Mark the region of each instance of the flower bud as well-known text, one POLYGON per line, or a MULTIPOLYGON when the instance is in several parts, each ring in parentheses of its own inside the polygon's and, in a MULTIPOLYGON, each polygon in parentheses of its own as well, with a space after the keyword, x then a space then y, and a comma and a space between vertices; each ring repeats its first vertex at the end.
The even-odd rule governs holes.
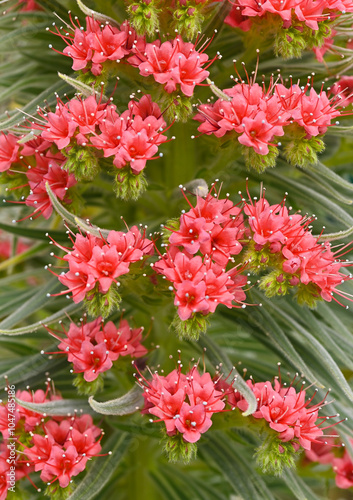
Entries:
POLYGON ((127 10, 130 15, 130 20, 132 25, 136 31, 140 35, 154 35, 155 31, 159 28, 159 24, 158 15, 160 11, 157 7, 157 2, 154 0, 142 0, 144 1, 137 2, 130 4, 127 10))
POLYGON ((163 441, 164 446, 164 450, 167 455, 169 461, 173 463, 178 462, 182 462, 186 465, 196 458, 197 452, 197 447, 196 443, 190 443, 183 440, 182 434, 178 433, 172 436, 166 436, 163 441))
POLYGON ((103 375, 101 373, 93 382, 87 382, 84 378, 84 373, 78 373, 74 379, 73 384, 77 389, 78 395, 92 396, 99 392, 103 389, 104 385, 103 375))
POLYGON ((284 153, 286 158, 289 163, 295 166, 305 167, 306 164, 314 164, 318 162, 317 154, 323 152, 325 148, 325 145, 321 138, 316 137, 312 137, 308 139, 304 137, 297 137, 299 138, 294 138, 286 145, 284 149, 284 153))
POLYGON ((97 174, 99 169, 98 161, 91 149, 76 145, 67 152, 63 149, 62 152, 67 158, 64 167, 68 172, 73 174, 77 180, 93 180, 97 174))
POLYGON ((96 289, 92 290, 92 293, 87 296, 84 301, 85 305, 87 311, 90 316, 95 317, 101 316, 105 318, 111 314, 114 309, 119 309, 119 306, 122 299, 115 284, 112 284, 109 289, 107 293, 102 293, 97 291, 96 289))
POLYGON ((176 314, 171 325, 171 329, 175 329, 177 334, 180 339, 185 339, 193 341, 197 341, 201 333, 205 333, 209 324, 208 315, 204 315, 200 313, 194 313, 192 317, 185 321, 181 320, 178 314, 176 314))
POLYGON ((283 473, 286 468, 294 467, 296 457, 298 454, 295 449, 294 445, 290 442, 285 442, 280 440, 277 435, 269 435, 258 449, 255 454, 258 465, 260 466, 265 474, 273 474, 279 476, 283 473))
POLYGON ((143 171, 139 172, 138 174, 134 174, 129 166, 123 168, 118 170, 115 179, 115 192, 118 197, 124 200, 137 200, 147 188, 147 182, 143 171))
POLYGON ((263 172, 268 168, 274 167, 276 164, 276 159, 279 152, 277 147, 269 145, 268 147, 269 151, 267 155, 262 155, 255 152, 253 148, 245 147, 242 148, 242 152, 244 156, 246 165, 248 169, 253 168, 259 173, 263 172))

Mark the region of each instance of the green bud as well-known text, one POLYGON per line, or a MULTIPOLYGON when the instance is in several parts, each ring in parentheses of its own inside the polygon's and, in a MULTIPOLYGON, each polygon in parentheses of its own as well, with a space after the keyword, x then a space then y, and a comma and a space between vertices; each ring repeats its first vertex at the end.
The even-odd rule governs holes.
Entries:
POLYGON ((128 166, 118 170, 115 179, 115 192, 118 197, 124 200, 137 200, 143 193, 147 187, 147 181, 143 171, 137 174, 134 174, 130 166, 128 166))
POLYGON ((169 94, 163 91, 158 100, 161 109, 165 109, 164 117, 170 122, 174 120, 177 122, 186 122, 190 115, 193 113, 192 102, 191 98, 181 93, 175 92, 169 94))
POLYGON ((263 172, 268 168, 274 167, 276 164, 276 159, 279 152, 277 147, 269 145, 269 151, 267 155, 261 155, 255 152, 253 148, 245 146, 242 149, 242 153, 245 159, 245 163, 248 169, 253 168, 259 173, 263 172))
POLYGON ((315 47, 320 48, 324 43, 326 39, 331 37, 332 30, 331 26, 332 20, 325 20, 318 23, 318 30, 313 30, 306 26, 305 27, 305 35, 307 38, 307 44, 310 49, 315 47))
POLYGON ((204 20, 204 16, 201 12, 202 4, 200 5, 193 4, 192 2, 187 2, 186 5, 181 6, 173 12, 173 20, 174 18, 173 26, 180 34, 184 35, 189 39, 193 39, 202 28, 202 24, 204 20))
POLYGON ((118 291, 117 285, 114 282, 110 287, 107 293, 103 294, 97 290, 97 287, 88 294, 88 297, 85 298, 84 303, 87 311, 90 316, 95 317, 101 316, 105 318, 111 314, 114 309, 119 309, 120 304, 122 299, 118 291))
POLYGON ((274 49, 276 56, 281 55, 285 59, 300 58, 303 51, 307 46, 307 42, 304 35, 300 30, 293 26, 287 28, 282 27, 278 29, 275 36, 274 45, 274 49))
POLYGON ((255 455, 257 463, 262 469, 263 473, 268 474, 273 474, 280 477, 286 468, 291 468, 295 466, 295 461, 300 452, 296 452, 291 442, 282 442, 277 435, 270 434, 265 440, 261 446, 256 451, 255 455))
POLYGON ((94 154, 92 148, 86 148, 82 146, 75 145, 66 153, 64 149, 62 152, 67 158, 64 167, 68 172, 73 174, 77 180, 93 180, 99 171, 98 160, 94 154))
POLYGON ((270 252, 269 245, 265 245, 261 250, 255 250, 256 244, 254 240, 250 240, 249 244, 245 247, 246 249, 245 255, 243 258, 243 263, 248 262, 248 266, 250 270, 254 272, 258 272, 261 270, 267 269, 270 267, 279 267, 280 261, 277 254, 270 252))
POLYGON ((74 379, 73 384, 77 389, 79 395, 92 396, 99 392, 103 389, 104 385, 104 380, 102 374, 99 374, 95 380, 91 382, 87 382, 84 378, 83 373, 78 373, 74 379))
POLYGON ((317 154, 323 152, 325 148, 325 145, 321 138, 315 137, 311 137, 309 140, 304 137, 295 137, 286 144, 284 148, 284 154, 288 162, 293 165, 303 167, 308 164, 314 164, 318 162, 317 154))
POLYGON ((139 35, 144 35, 146 34, 151 36, 155 35, 155 31, 159 28, 159 24, 158 15, 161 9, 158 9, 154 0, 146 1, 142 0, 139 2, 135 2, 129 5, 127 10, 130 16, 130 20, 133 27, 139 35))
POLYGON ((182 434, 178 433, 172 436, 166 435, 162 442, 164 451, 167 455, 169 462, 175 463, 178 462, 182 462, 186 465, 196 458, 197 452, 197 447, 196 443, 190 443, 183 440, 182 434))
POLYGON ((312 309, 316 307, 318 301, 322 300, 319 287, 315 283, 310 283, 306 285, 300 283, 298 286, 297 291, 295 295, 296 301, 297 299, 298 304, 303 306, 305 305, 312 309))
POLYGON ((50 497, 51 500, 66 500, 72 493, 74 489, 73 484, 71 483, 65 488, 61 488, 58 481, 56 481, 52 484, 48 485, 44 493, 46 496, 50 497))
POLYGON ((279 296, 284 295, 288 292, 289 285, 287 279, 286 273, 276 270, 274 270, 267 275, 261 278, 259 285, 259 288, 264 291, 266 296, 270 298, 279 295, 279 296))
POLYGON ((180 340, 185 339, 194 341, 198 340, 201 333, 205 333, 209 324, 208 315, 204 315, 200 313, 194 313, 192 317, 186 321, 182 321, 177 312, 170 327, 170 328, 175 330, 180 340))

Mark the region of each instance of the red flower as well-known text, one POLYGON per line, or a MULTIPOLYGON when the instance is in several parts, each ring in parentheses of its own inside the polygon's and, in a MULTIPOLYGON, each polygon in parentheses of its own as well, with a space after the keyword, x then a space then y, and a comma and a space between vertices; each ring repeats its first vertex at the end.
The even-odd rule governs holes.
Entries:
POLYGON ((18 138, 11 133, 7 134, 1 132, 0 137, 0 172, 4 172, 10 169, 13 163, 19 162, 19 149, 20 147, 17 142, 18 138))
POLYGON ((201 404, 195 406, 191 406, 184 402, 181 407, 180 413, 176 419, 175 422, 176 429, 183 434, 183 439, 188 442, 194 443, 200 439, 202 433, 205 433, 211 427, 212 423, 211 418, 207 414, 205 407, 201 404))
POLYGON ((85 469, 88 457, 80 456, 74 445, 70 446, 65 450, 58 446, 54 445, 51 451, 49 459, 43 469, 41 475, 41 479, 46 482, 50 482, 58 480, 61 488, 66 488, 69 484, 72 477, 77 475, 85 469))

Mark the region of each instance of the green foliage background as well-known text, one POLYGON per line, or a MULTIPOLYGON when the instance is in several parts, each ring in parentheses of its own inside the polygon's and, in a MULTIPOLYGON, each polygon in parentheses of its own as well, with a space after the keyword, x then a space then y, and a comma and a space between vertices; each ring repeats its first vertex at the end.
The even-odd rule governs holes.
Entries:
MULTIPOLYGON (((272 378, 276 373, 278 360, 282 362, 283 372, 304 374, 308 383, 315 382, 323 395, 326 388, 332 388, 331 398, 335 400, 327 411, 353 417, 353 318, 351 310, 322 302, 315 311, 299 307, 291 296, 267 300, 254 288, 250 294, 252 302, 262 302, 264 307, 249 307, 244 310, 218 308, 206 336, 197 343, 180 342, 169 328, 174 312, 171 300, 157 293, 144 295, 131 284, 123 293, 123 306, 135 325, 148 327, 153 316, 152 328, 148 343, 160 344, 160 348, 152 353, 148 362, 151 367, 160 365, 166 370, 174 366, 168 356, 181 348, 183 361, 202 356, 203 348, 207 347, 205 362, 210 369, 228 358, 240 371, 244 368, 258 381, 272 378)), ((304 465, 300 459, 297 471, 289 471, 281 478, 265 476, 255 467, 254 450, 260 441, 241 426, 235 427, 230 415, 215 419, 211 430, 201 438, 197 460, 186 466, 168 463, 161 450, 159 428, 148 423, 148 418, 136 415, 123 417, 95 415, 106 431, 106 448, 113 451, 112 456, 96 459, 80 477, 81 484, 71 499, 163 500, 197 500, 350 499, 353 493, 335 489, 332 472, 316 465, 304 465)), ((209 184, 218 177, 235 202, 239 190, 245 190, 245 178, 249 177, 250 192, 258 195, 260 182, 266 186, 268 200, 278 203, 288 191, 288 202, 296 210, 316 214, 315 235, 326 225, 326 232, 345 231, 353 226, 352 130, 331 129, 325 138, 326 150, 320 157, 321 164, 303 169, 293 168, 280 158, 275 168, 261 175, 246 171, 242 157, 228 145, 221 147, 213 137, 190 138, 198 126, 190 119, 186 124, 175 124, 171 131, 176 140, 162 147, 164 158, 147 164, 148 190, 137 202, 123 202, 115 198, 109 178, 102 173, 94 182, 80 186, 81 217, 91 219, 97 226, 119 230, 123 229, 122 215, 129 225, 137 223, 147 224, 150 232, 157 231, 161 223, 178 216, 185 205, 177 186, 197 178, 204 178, 209 184)), ((30 213, 27 207, 14 211, 13 205, 0 203, 0 227, 14 238, 14 255, 0 264, 0 388, 5 386, 4 374, 19 388, 42 388, 47 371, 65 398, 78 400, 68 363, 60 358, 41 355, 40 350, 56 350, 45 329, 29 327, 61 310, 68 311, 75 318, 80 318, 80 310, 65 298, 47 298, 46 294, 61 288, 43 267, 52 261, 46 231, 57 241, 66 242, 65 229, 59 216, 14 224, 10 221, 30 213), (20 235, 33 242, 32 249, 15 257, 16 239, 20 235)), ((45 100, 52 106, 55 102, 54 91, 72 96, 73 89, 58 78, 57 71, 72 76, 71 60, 49 50, 48 43, 62 49, 61 41, 44 30, 55 20, 52 11, 66 19, 69 8, 83 20, 76 3, 39 0, 45 11, 22 13, 10 10, 0 17, 0 127, 6 131, 22 121, 23 115, 18 108, 32 114, 45 100)), ((328 86, 341 71, 345 62, 329 56, 326 67, 315 60, 313 54, 306 52, 301 60, 282 61, 269 50, 261 54, 259 71, 268 77, 280 67, 283 77, 302 78, 305 83, 308 71, 315 71, 318 87, 324 78, 329 77, 328 86)), ((249 72, 255 67, 256 50, 244 49, 240 38, 233 29, 224 27, 207 52, 212 56, 219 50, 224 58, 212 65, 211 76, 219 88, 230 87, 234 58, 246 62, 249 72)), ((105 401, 125 394, 133 385, 132 371, 126 362, 122 370, 112 369, 106 378, 104 392, 96 396, 97 401, 105 401)), ((122 74, 113 101, 124 110, 132 90, 153 91, 149 84, 139 79, 137 71, 122 74)), ((87 2, 89 6, 121 21, 125 18, 123 1, 98 0, 87 2)), ((338 427, 347 446, 353 434, 353 418, 338 427)), ((210 22, 209 28, 220 27, 225 8, 222 4, 210 22)), ((22 498, 39 498, 29 484, 23 488, 22 498)), ((211 96, 209 88, 198 88, 195 95, 202 100, 211 96)), ((79 406, 91 412, 83 397, 79 406)), ((353 292, 353 283, 346 283, 345 290, 353 292)), ((347 118, 345 125, 353 125, 353 120, 347 118)))

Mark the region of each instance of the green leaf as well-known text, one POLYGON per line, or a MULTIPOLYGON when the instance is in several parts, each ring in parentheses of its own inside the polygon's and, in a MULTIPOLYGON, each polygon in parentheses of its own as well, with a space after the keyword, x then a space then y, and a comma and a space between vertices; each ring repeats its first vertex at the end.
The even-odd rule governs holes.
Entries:
POLYGON ((339 390, 353 402, 353 392, 335 361, 330 354, 313 335, 309 332, 296 321, 294 319, 291 315, 285 313, 283 309, 277 309, 277 314, 283 317, 287 323, 292 325, 296 332, 300 333, 305 340, 305 345, 309 345, 311 353, 319 360, 324 371, 331 374, 331 384, 336 387, 336 391, 339 390))
POLYGON ((77 226, 84 230, 86 233, 90 233, 97 237, 108 237, 110 231, 108 230, 101 229, 94 225, 90 225, 85 221, 69 212, 66 208, 64 208, 55 195, 52 191, 50 187, 49 183, 46 183, 46 189, 49 197, 54 208, 57 212, 62 218, 64 220, 69 223, 73 226, 77 227, 77 226))
POLYGON ((54 230, 48 229, 34 229, 28 228, 24 226, 15 225, 11 225, 5 224, 0 222, 0 228, 7 232, 31 239, 42 240, 46 240, 49 244, 48 236, 48 232, 55 241, 60 242, 67 242, 68 238, 65 231, 54 230))
POLYGON ((347 181, 333 171, 329 168, 319 161, 316 165, 309 165, 305 167, 307 169, 316 173, 321 177, 323 177, 330 181, 351 192, 353 192, 353 184, 347 181))
MULTIPOLYGON (((47 356, 46 356, 39 353, 32 356, 22 357, 14 361, 15 366, 11 368, 3 369, 0 374, 0 388, 4 388, 7 384, 5 377, 8 377, 9 384, 18 384, 21 382, 29 383, 29 381, 37 381, 41 383, 45 380, 45 373, 51 370, 56 370, 67 365, 67 360, 63 358, 57 358, 51 359, 47 356)), ((56 350, 56 345, 48 346, 48 351, 56 350)))
POLYGON ((232 385, 245 398, 248 404, 248 409, 241 414, 245 417, 255 412, 257 408, 257 402, 254 394, 232 364, 228 357, 208 335, 200 335, 199 344, 206 349, 206 355, 213 365, 215 367, 221 365, 227 372, 231 372, 228 379, 233 381, 232 385))
POLYGON ((83 412, 85 413, 89 413, 92 411, 86 400, 74 399, 73 400, 67 399, 58 400, 50 401, 42 403, 35 403, 24 401, 18 398, 15 398, 18 404, 22 407, 42 415, 61 416, 71 416, 77 413, 79 414, 83 412))
POLYGON ((51 280, 44 286, 39 288, 39 290, 27 301, 13 313, 10 315, 0 323, 0 333, 11 328, 29 316, 36 311, 43 308, 49 301, 52 301, 52 298, 46 295, 57 292, 62 285, 61 284, 56 277, 51 280))
POLYGON ((284 473, 282 477, 284 481, 290 489, 295 496, 296 500, 321 500, 305 483, 293 470, 288 469, 284 473))
POLYGON ((241 495, 244 500, 274 500, 274 497, 260 476, 252 468, 248 458, 242 454, 241 450, 237 450, 237 446, 223 433, 217 431, 209 435, 207 444, 202 445, 202 453, 206 455, 208 460, 212 462, 218 468, 225 478, 232 486, 235 492, 241 495))
MULTIPOLYGON (((279 323, 275 321, 274 316, 267 311, 267 308, 262 307, 254 313, 252 313, 251 321, 270 339, 272 343, 289 363, 305 375, 306 378, 312 382, 315 382, 320 388, 324 386, 317 381, 317 378, 312 371, 299 354, 284 332, 279 323)), ((269 302, 258 292, 252 292, 259 298, 261 303, 265 301, 269 302)))
POLYGON ((119 398, 104 402, 98 402, 93 399, 93 396, 90 397, 88 401, 93 410, 100 414, 109 415, 126 415, 134 413, 140 409, 143 405, 143 399, 141 390, 137 385, 127 393, 119 398))
POLYGON ((20 126, 24 122, 26 121, 28 117, 24 115, 24 113, 35 114, 38 106, 42 106, 44 101, 49 105, 56 103, 56 97, 54 93, 57 92, 58 94, 71 90, 70 86, 64 82, 60 83, 56 83, 49 87, 40 94, 25 106, 22 110, 18 110, 11 114, 10 118, 7 117, 7 115, 3 115, 4 121, 0 122, 0 130, 6 131, 11 129, 16 126, 20 126))
POLYGON ((95 88, 85 84, 74 78, 68 76, 59 72, 58 71, 58 76, 63 80, 70 85, 80 93, 86 97, 93 95, 100 97, 102 102, 107 102, 107 99, 105 95, 101 96, 101 92, 99 92, 94 89, 95 88))
POLYGON ((94 462, 83 479, 73 493, 69 496, 67 500, 90 500, 97 497, 97 496, 104 486, 109 482, 111 477, 116 470, 121 460, 127 452, 132 441, 131 435, 125 434, 121 434, 119 440, 117 432, 109 438, 103 449, 103 453, 112 452, 107 457, 101 458, 96 458, 94 462))
MULTIPOLYGON (((14 336, 34 332, 43 327, 43 325, 47 325, 58 321, 67 318, 69 314, 75 313, 81 310, 81 305, 79 304, 72 303, 64 308, 49 316, 43 320, 24 327, 19 328, 15 329, 0 329, 0 335, 5 335, 14 336)), ((1 328, 1 322, 0 325, 1 328)))
POLYGON ((85 5, 83 3, 81 0, 77 0, 77 4, 81 11, 86 15, 93 18, 102 23, 107 23, 113 26, 118 27, 119 27, 119 25, 118 21, 106 15, 99 12, 97 12, 89 8, 85 5))

